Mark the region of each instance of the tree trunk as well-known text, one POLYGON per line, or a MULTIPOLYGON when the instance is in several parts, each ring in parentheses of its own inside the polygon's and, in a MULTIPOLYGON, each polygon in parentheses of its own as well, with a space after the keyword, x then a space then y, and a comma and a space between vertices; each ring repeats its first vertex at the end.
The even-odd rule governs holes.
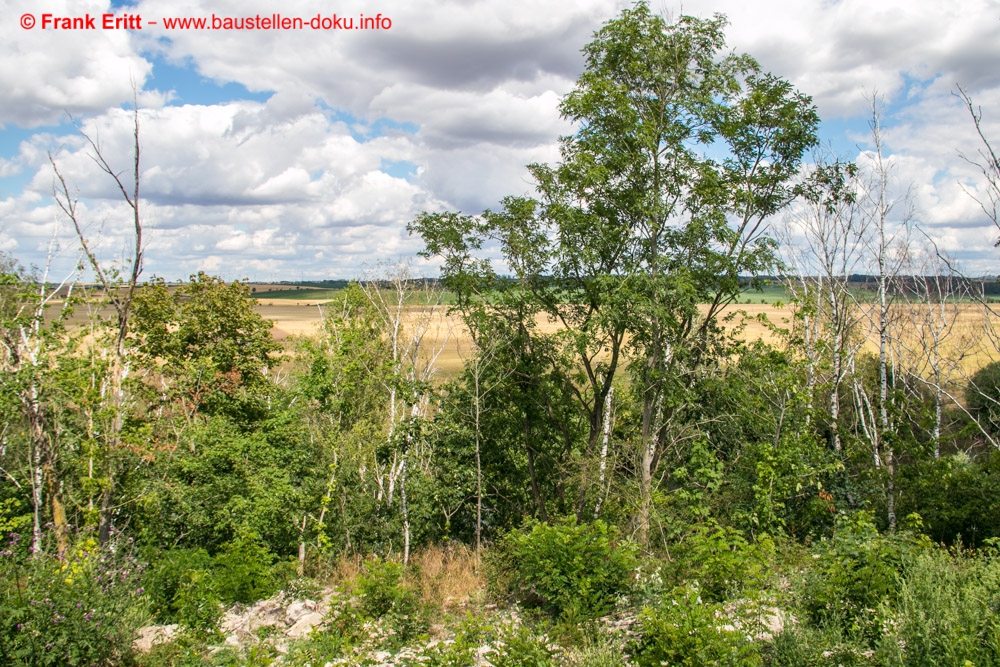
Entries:
POLYGON ((526 414, 523 423, 523 436, 527 454, 530 483, 532 496, 539 518, 544 522, 548 522, 548 517, 538 483, 535 466, 535 451, 531 444, 530 437, 530 419, 526 414))
POLYGON ((599 468, 598 500, 595 507, 594 516, 595 519, 599 518, 604 498, 604 490, 608 452, 611 427, 611 411, 614 391, 612 386, 609 390, 605 401, 603 427, 603 435, 599 468))

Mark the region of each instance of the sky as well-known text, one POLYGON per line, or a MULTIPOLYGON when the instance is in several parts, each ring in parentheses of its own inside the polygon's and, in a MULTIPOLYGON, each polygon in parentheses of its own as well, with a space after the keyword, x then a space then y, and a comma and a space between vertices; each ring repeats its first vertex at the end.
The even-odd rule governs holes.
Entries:
MULTIPOLYGON (((422 246, 405 228, 422 211, 480 212, 507 196, 534 192, 525 164, 559 160, 558 138, 574 129, 559 116, 558 105, 583 70, 582 48, 601 25, 632 3, 615 0, 213 0, 0 0, 0 249, 26 265, 49 266, 51 278, 72 272, 81 256, 72 225, 53 200, 52 156, 79 204, 79 219, 103 259, 122 258, 129 239, 131 216, 110 177, 98 169, 80 129, 96 140, 111 166, 130 174, 133 97, 138 101, 141 149, 141 207, 146 237, 144 275, 176 280, 203 270, 226 278, 259 281, 352 278, 377 264, 415 257, 422 246), (167 28, 167 19, 275 16, 304 19, 305 29, 208 30, 167 28), (335 14, 340 20, 376 17, 377 30, 321 29, 335 14), (94 19, 94 29, 63 29, 66 19, 94 19), (104 14, 121 19, 118 29, 102 27, 104 14)), ((971 275, 1000 274, 998 232, 974 199, 985 194, 982 175, 961 156, 976 158, 979 144, 968 112, 953 92, 961 85, 982 108, 984 131, 1000 141, 1000 0, 943 3, 938 0, 684 0, 683 4, 653 0, 650 7, 663 14, 726 15, 728 48, 754 56, 765 70, 787 79, 818 105, 823 145, 841 158, 856 160, 870 149, 871 96, 883 99, 883 139, 898 198, 908 194, 914 223, 971 275)), ((415 260, 414 271, 434 275, 435 265, 415 260)))

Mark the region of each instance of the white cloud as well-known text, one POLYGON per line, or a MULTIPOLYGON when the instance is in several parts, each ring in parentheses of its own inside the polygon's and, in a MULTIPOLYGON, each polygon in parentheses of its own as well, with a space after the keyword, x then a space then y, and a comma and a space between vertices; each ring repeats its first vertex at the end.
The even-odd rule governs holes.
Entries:
MULTIPOLYGON (((150 26, 140 32, 110 31, 65 33, 21 29, 13 19, 0 26, 0 83, 6 92, 0 124, 34 127, 60 121, 66 109, 79 116, 116 168, 129 169, 131 117, 119 107, 132 99, 131 79, 140 87, 144 202, 150 233, 148 268, 172 276, 199 270, 333 273, 348 276, 366 260, 415 252, 419 244, 405 233, 405 224, 421 210, 461 209, 474 214, 506 195, 531 193, 526 163, 558 160, 557 138, 571 129, 558 115, 558 104, 584 66, 580 50, 598 26, 632 3, 620 0, 474 2, 345 0, 334 8, 306 0, 287 0, 278 7, 264 0, 139 0, 134 10, 148 20, 215 15, 311 16, 334 11, 343 16, 380 13, 392 18, 392 29, 378 32, 172 31, 150 26), (157 56, 221 84, 235 81, 252 91, 275 91, 266 103, 242 100, 172 107, 170 83, 143 89, 157 56), (405 180, 385 173, 385 163, 413 163, 414 175, 405 180), (385 130, 385 119, 416 129, 385 130)), ((972 197, 982 181, 956 151, 974 155, 978 146, 968 118, 950 92, 955 83, 967 85, 987 112, 986 131, 1000 138, 1000 5, 994 0, 973 0, 964 4, 857 0, 747 3, 730 0, 686 0, 682 10, 705 17, 718 10, 730 15, 729 44, 813 96, 824 118, 848 117, 854 130, 864 127, 865 93, 878 90, 889 99, 885 136, 901 189, 910 185, 918 219, 945 245, 969 253, 978 268, 995 259, 991 231, 972 197)), ((48 202, 52 181, 46 153, 53 150, 68 181, 80 191, 87 218, 109 256, 119 252, 126 240, 128 215, 112 182, 93 167, 80 136, 47 130, 22 143, 16 154, 0 157, 0 178, 31 176, 25 191, 0 202, 0 247, 13 247, 30 262, 42 258, 55 225, 66 223, 48 202)), ((108 0, 53 0, 44 11, 77 15, 108 12, 108 0)), ((29 0, 10 0, 8 18, 41 11, 29 0)))
MULTIPOLYGON (((110 11, 108 0, 55 0, 39 3, 33 0, 9 0, 3 8, 4 17, 0 24, 0 86, 3 90, 4 102, 0 107, 0 127, 10 124, 32 127, 60 121, 66 113, 80 114, 95 113, 133 98, 132 82, 140 90, 151 70, 151 63, 134 51, 129 32, 124 31, 88 30, 62 31, 42 28, 43 13, 68 17, 99 16, 110 11), (35 25, 31 30, 22 28, 20 18, 29 14, 34 17, 35 25)), ((143 94, 143 103, 155 103, 157 97, 143 94)))
MULTIPOLYGON (((173 276, 200 269, 219 261, 230 269, 279 257, 297 270, 324 272, 326 264, 302 267, 298 258, 321 251, 360 260, 418 249, 401 228, 424 208, 445 208, 445 204, 418 185, 380 171, 382 160, 415 159, 415 149, 408 137, 382 137, 366 142, 357 141, 343 123, 331 123, 318 108, 284 104, 280 96, 274 105, 246 102, 209 106, 164 107, 140 112, 142 153, 141 184, 149 244, 146 267, 152 272, 173 276)), ((131 217, 113 181, 94 167, 90 147, 76 135, 56 138, 63 146, 54 156, 66 181, 81 198, 80 217, 104 257, 114 257, 128 244, 131 217)), ((18 239, 20 249, 37 258, 54 221, 64 218, 52 204, 37 205, 51 192, 53 174, 45 156, 26 143, 19 158, 34 171, 30 189, 22 197, 7 200, 0 209, 0 223, 6 239, 18 239)), ((112 110, 85 123, 83 129, 100 140, 102 151, 114 168, 127 167, 122 177, 131 192, 130 164, 132 119, 128 111, 112 110)))

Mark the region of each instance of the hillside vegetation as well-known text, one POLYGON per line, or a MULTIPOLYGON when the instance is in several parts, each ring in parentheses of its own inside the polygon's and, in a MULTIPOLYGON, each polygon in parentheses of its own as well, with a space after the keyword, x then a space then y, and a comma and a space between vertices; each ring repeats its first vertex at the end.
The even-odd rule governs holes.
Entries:
MULTIPOLYGON (((724 45, 724 17, 664 19, 640 3, 604 25, 585 48, 586 69, 560 109, 578 131, 563 139, 559 163, 528 166, 538 188, 532 197, 506 197, 493 212, 425 212, 408 224, 442 272, 433 282, 412 278, 405 263, 348 284, 266 290, 200 273, 179 285, 141 280, 142 220, 133 198, 135 246, 130 262, 108 267, 90 251, 65 181, 55 195, 80 234, 92 282, 54 286, 5 255, 0 265, 0 665, 417 665, 456 666, 765 665, 1000 665, 1000 331, 982 282, 969 281, 906 233, 908 221, 894 218, 889 174, 878 149, 864 166, 815 156, 819 118, 809 97, 724 45), (293 305, 261 305, 255 298, 305 301, 318 326, 277 335, 265 315, 293 305)), ((873 144, 880 147, 877 109, 872 120, 873 144)))

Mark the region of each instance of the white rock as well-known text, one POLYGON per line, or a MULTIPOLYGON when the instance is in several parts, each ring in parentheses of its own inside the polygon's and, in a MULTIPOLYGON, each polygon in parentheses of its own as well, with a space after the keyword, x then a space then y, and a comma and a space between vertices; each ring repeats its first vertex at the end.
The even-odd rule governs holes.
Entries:
POLYGON ((302 616, 286 631, 286 635, 293 638, 299 638, 308 634, 312 629, 323 621, 323 614, 316 612, 309 612, 302 616))
POLYGON ((153 646, 163 643, 169 642, 177 634, 179 627, 176 623, 168 625, 155 625, 142 628, 138 630, 138 637, 134 642, 134 647, 141 652, 149 652, 153 646))
POLYGON ((293 601, 288 607, 285 612, 285 623, 291 627, 300 619, 308 613, 317 611, 317 606, 316 602, 309 600, 303 601, 293 601))

